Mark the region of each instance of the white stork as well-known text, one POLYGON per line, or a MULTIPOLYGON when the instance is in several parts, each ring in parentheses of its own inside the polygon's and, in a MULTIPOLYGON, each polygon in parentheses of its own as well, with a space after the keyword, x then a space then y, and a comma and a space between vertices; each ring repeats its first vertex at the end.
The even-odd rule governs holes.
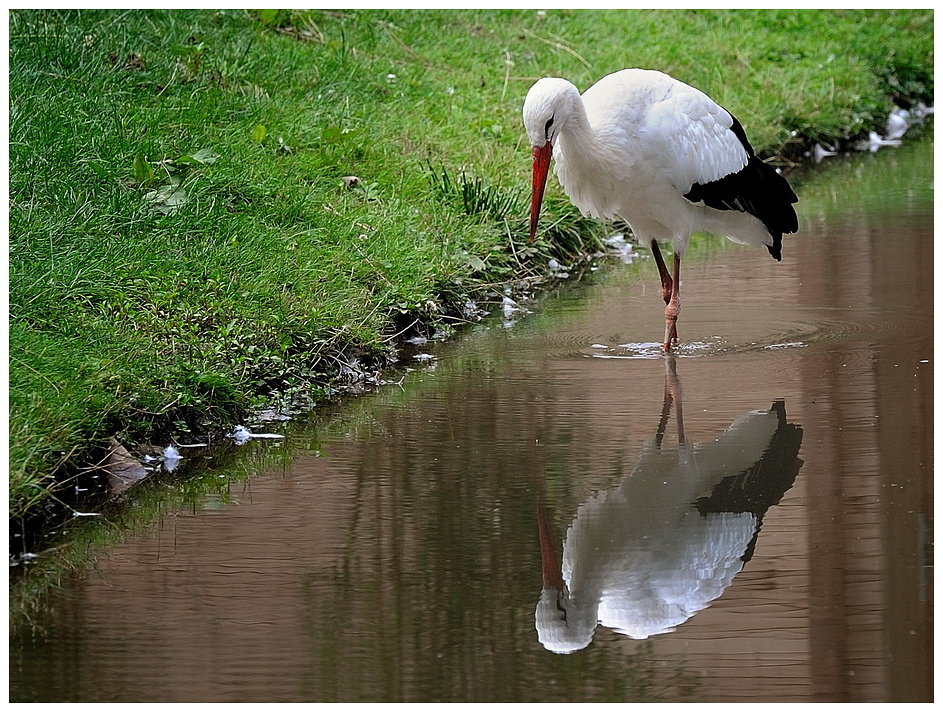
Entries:
POLYGON ((528 92, 523 108, 524 125, 533 147, 533 186, 531 212, 531 241, 535 235, 551 156, 556 159, 556 173, 567 195, 583 214, 603 219, 621 218, 630 225, 640 242, 650 244, 659 270, 666 309, 665 351, 677 340, 677 319, 680 312, 680 263, 693 232, 702 231, 723 235, 737 243, 767 247, 773 259, 781 260, 782 234, 796 232, 799 224, 792 204, 799 200, 785 179, 756 156, 741 125, 731 114, 700 91, 656 70, 627 69, 606 76, 581 95, 573 84, 561 78, 540 78, 528 92), (673 241, 674 255, 673 277, 668 271, 658 246, 659 241, 673 241))

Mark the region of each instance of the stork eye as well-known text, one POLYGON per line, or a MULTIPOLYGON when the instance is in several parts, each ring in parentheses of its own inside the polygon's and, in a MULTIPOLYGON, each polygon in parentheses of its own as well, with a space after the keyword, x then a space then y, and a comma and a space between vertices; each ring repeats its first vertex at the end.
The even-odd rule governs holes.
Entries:
POLYGON ((554 120, 554 116, 551 116, 547 121, 545 125, 545 134, 548 140, 550 139, 550 130, 554 120))

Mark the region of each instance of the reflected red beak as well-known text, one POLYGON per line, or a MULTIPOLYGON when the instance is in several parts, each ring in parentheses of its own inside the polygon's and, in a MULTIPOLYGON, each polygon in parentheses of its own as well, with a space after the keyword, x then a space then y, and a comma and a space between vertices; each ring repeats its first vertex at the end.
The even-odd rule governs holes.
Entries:
POLYGON ((538 526, 542 560, 542 579, 544 588, 554 588, 560 591, 564 589, 564 582, 560 565, 556 555, 545 510, 542 500, 538 495, 537 502, 538 526))
POLYGON ((533 174, 530 231, 530 241, 533 242, 537 229, 540 211, 548 174, 552 152, 552 146, 549 141, 542 147, 533 147, 533 174))

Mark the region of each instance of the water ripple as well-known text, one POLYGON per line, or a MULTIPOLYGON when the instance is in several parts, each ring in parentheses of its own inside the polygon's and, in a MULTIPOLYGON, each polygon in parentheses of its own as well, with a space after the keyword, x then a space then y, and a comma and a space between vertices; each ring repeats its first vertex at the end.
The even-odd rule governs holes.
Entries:
MULTIPOLYGON (((703 319, 698 325, 701 331, 715 331, 714 335, 704 336, 679 343, 673 350, 676 356, 685 358, 757 351, 777 351, 806 348, 815 345, 852 342, 883 343, 889 339, 912 341, 920 335, 919 318, 912 313, 879 313, 867 308, 848 309, 822 308, 810 314, 793 312, 790 318, 758 318, 754 309, 748 315, 737 310, 726 311, 718 321, 703 319)), ((614 334, 604 335, 587 330, 553 333, 541 346, 547 354, 562 358, 627 359, 653 359, 663 356, 662 343, 654 341, 624 341, 614 334)), ((691 330, 695 327, 689 322, 686 326, 691 330)))

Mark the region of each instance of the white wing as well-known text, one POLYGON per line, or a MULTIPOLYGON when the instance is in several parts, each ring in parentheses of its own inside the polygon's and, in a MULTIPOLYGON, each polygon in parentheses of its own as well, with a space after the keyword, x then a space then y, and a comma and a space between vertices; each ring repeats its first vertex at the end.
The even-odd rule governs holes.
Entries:
POLYGON ((685 195, 695 183, 708 183, 740 170, 747 165, 749 157, 746 149, 732 129, 734 119, 728 112, 702 92, 663 73, 651 70, 629 69, 609 75, 588 90, 583 97, 589 114, 601 117, 608 115, 609 121, 602 122, 611 130, 617 125, 624 133, 622 140, 633 156, 628 162, 657 167, 658 173, 685 195))
POLYGON ((647 159, 661 166, 665 177, 683 194, 688 193, 694 183, 706 184, 737 172, 747 165, 749 157, 746 149, 732 129, 733 119, 729 113, 700 91, 676 81, 670 92, 653 104, 640 128, 640 141, 647 159))

